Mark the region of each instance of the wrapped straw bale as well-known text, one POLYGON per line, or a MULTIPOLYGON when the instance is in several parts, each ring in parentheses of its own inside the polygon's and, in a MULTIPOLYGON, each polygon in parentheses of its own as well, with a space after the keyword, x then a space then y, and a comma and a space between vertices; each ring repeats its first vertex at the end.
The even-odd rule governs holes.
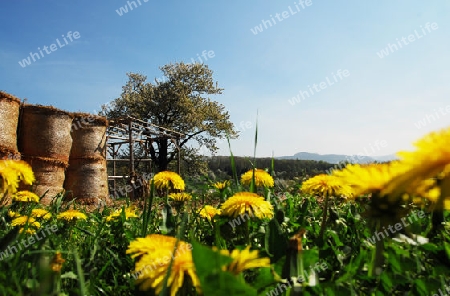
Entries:
POLYGON ((70 113, 60 110, 50 106, 32 105, 24 105, 22 109, 21 119, 19 131, 19 150, 24 156, 31 157, 37 157, 52 158, 58 161, 67 162, 69 158, 72 143, 72 139, 70 133, 73 117, 70 113))
MULTIPOLYGON (((68 167, 68 163, 66 162, 50 158, 40 157, 23 157, 23 160, 29 163, 32 168, 35 175, 36 180, 32 187, 32 191, 41 196, 45 194, 44 198, 41 199, 41 203, 48 204, 56 195, 64 190, 63 188, 65 177, 65 171, 68 167)), ((28 189, 30 188, 22 188, 22 190, 28 189)))
POLYGON ((0 131, 0 142, 2 149, 7 150, 13 152, 17 152, 18 149, 17 144, 17 130, 19 118, 20 101, 21 100, 13 96, 4 92, 0 91, 0 122, 1 126, 0 131))
POLYGON ((70 158, 106 158, 106 137, 107 119, 104 117, 93 115, 86 113, 73 113, 74 119, 73 119, 71 132, 72 138, 72 148, 70 154, 70 158))
POLYGON ((70 160, 69 167, 66 173, 66 178, 64 183, 64 187, 67 193, 67 198, 71 199, 76 198, 78 203, 89 205, 98 204, 102 202, 108 202, 109 198, 108 188, 107 173, 106 160, 100 156, 96 158, 79 158, 70 160))

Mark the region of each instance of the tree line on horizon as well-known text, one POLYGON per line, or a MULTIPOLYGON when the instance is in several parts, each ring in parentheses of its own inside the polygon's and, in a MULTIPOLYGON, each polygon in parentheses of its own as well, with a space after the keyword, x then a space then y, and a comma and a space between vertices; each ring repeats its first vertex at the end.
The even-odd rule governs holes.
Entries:
MULTIPOLYGON (((312 176, 324 173, 333 169, 335 165, 333 164, 322 161, 293 159, 273 159, 274 163, 274 174, 277 179, 290 180, 294 179, 296 177, 301 177, 312 176)), ((214 156, 206 158, 206 160, 209 171, 218 178, 222 178, 228 176, 230 179, 233 175, 231 162, 229 156, 214 156)), ((268 170, 272 164, 272 158, 269 157, 261 158, 234 156, 234 161, 238 177, 252 168, 252 163, 255 162, 255 167, 268 170)))

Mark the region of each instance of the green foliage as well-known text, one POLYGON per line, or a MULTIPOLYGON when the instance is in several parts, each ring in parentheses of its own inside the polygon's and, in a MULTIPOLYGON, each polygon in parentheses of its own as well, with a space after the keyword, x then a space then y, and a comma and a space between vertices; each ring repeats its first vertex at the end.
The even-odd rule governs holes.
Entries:
MULTIPOLYGON (((320 227, 323 211, 323 202, 313 196, 274 190, 271 202, 275 208, 274 218, 269 221, 249 219, 247 223, 231 225, 231 219, 219 216, 211 220, 201 217, 198 211, 206 204, 220 205, 221 201, 219 194, 210 197, 201 193, 208 188, 210 180, 205 180, 206 184, 188 187, 194 198, 179 212, 173 212, 170 225, 166 223, 166 228, 173 228, 178 238, 191 243, 194 263, 205 295, 276 295, 294 295, 294 291, 303 295, 428 295, 438 294, 450 284, 448 277, 450 266, 450 242, 449 211, 443 211, 444 224, 438 229, 433 229, 433 217, 429 214, 415 221, 396 235, 416 234, 429 238, 427 243, 419 244, 387 238, 382 241, 382 269, 380 274, 370 274, 372 257, 376 244, 367 239, 374 238, 375 232, 368 220, 362 214, 366 205, 331 197, 323 244, 319 244, 320 227), (231 260, 212 249, 244 249, 248 238, 252 250, 258 250, 261 257, 270 257, 271 268, 254 268, 245 270, 237 276, 220 268, 231 260), (292 238, 302 230, 306 232, 296 244, 297 249, 292 247, 292 238)), ((59 195, 47 209, 54 215, 48 220, 41 220, 41 230, 56 224, 57 231, 25 247, 17 247, 11 255, 3 256, 6 251, 30 236, 18 233, 18 228, 11 226, 12 219, 8 215, 9 210, 29 214, 36 205, 15 204, 1 208, 0 240, 1 252, 0 269, 6 272, 0 273, 0 295, 153 295, 139 290, 133 277, 134 261, 126 252, 130 242, 153 233, 161 233, 161 209, 167 207, 166 201, 157 196, 152 183, 150 195, 139 210, 139 218, 126 218, 124 209, 128 205, 120 205, 121 213, 116 220, 107 222, 106 218, 114 209, 100 209, 88 214, 88 219, 69 224, 55 218, 58 213, 76 205, 72 203, 62 203, 59 195), (65 261, 60 272, 54 272, 50 267, 58 251, 65 261)), ((192 287, 185 285, 179 295, 197 295, 192 287)), ((239 184, 230 188, 228 196, 241 189, 239 184)))
POLYGON ((288 248, 288 243, 286 238, 286 234, 284 234, 282 229, 278 221, 274 217, 265 228, 265 240, 264 242, 265 246, 265 250, 271 258, 271 262, 276 262, 286 255, 286 251, 288 248))
POLYGON ((142 229, 141 236, 144 237, 147 235, 149 225, 151 221, 153 211, 152 210, 153 202, 155 194, 154 195, 155 190, 154 179, 152 179, 150 183, 150 192, 148 197, 145 197, 143 213, 142 214, 142 221, 143 221, 142 225, 142 229))
POLYGON ((211 295, 212 296, 247 295, 257 295, 256 290, 244 283, 237 277, 228 272, 222 270, 221 267, 231 262, 231 259, 196 242, 193 242, 193 258, 196 270, 199 277, 203 292, 205 296, 211 295))
POLYGON ((169 64, 160 68, 166 78, 164 81, 146 82, 147 76, 135 73, 127 73, 129 80, 123 88, 121 96, 113 101, 110 106, 103 106, 102 115, 106 115, 110 119, 118 118, 129 115, 155 125, 176 131, 185 135, 177 145, 167 137, 159 137, 153 140, 148 146, 151 159, 157 167, 158 171, 167 170, 169 163, 176 159, 178 148, 182 149, 182 155, 187 168, 195 168, 197 164, 205 163, 202 159, 197 157, 199 149, 193 147, 202 147, 204 155, 208 151, 213 152, 217 150, 216 143, 217 139, 224 138, 227 134, 236 138, 237 133, 229 119, 229 115, 224 106, 212 100, 208 96, 221 94, 224 89, 218 88, 213 79, 213 73, 205 64, 188 64, 182 63, 169 64))

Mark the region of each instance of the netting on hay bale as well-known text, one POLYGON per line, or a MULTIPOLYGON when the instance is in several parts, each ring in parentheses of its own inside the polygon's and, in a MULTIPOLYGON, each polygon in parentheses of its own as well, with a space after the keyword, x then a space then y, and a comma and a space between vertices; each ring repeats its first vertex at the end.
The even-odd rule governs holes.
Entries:
POLYGON ((7 150, 10 152, 18 152, 17 141, 17 130, 19 117, 20 104, 21 100, 7 93, 0 91, 0 121, 1 125, 0 132, 0 143, 2 147, 3 152, 7 150))
POLYGON ((108 123, 106 118, 104 117, 93 115, 86 113, 73 113, 74 120, 73 118, 71 133, 72 139, 72 146, 70 154, 70 159, 75 158, 106 158, 106 131, 108 123))
MULTIPOLYGON (((36 180, 31 187, 31 191, 35 192, 37 195, 41 196, 45 194, 44 198, 41 199, 41 203, 45 204, 49 204, 52 199, 59 193, 60 193, 65 189, 63 188, 65 177, 65 171, 68 166, 67 162, 55 159, 43 157, 30 157, 24 156, 23 160, 30 164, 32 168, 35 175, 36 180)), ((21 190, 30 190, 30 187, 22 187, 21 190)))
POLYGON ((106 160, 102 157, 93 157, 91 158, 85 158, 71 159, 66 174, 64 185, 67 194, 66 198, 71 199, 76 198, 78 203, 83 204, 91 205, 109 201, 109 197, 106 164, 106 160))
POLYGON ((21 112, 21 120, 19 130, 19 151, 25 156, 52 158, 64 162, 68 161, 72 144, 72 139, 70 133, 73 117, 70 113, 60 110, 50 106, 32 105, 23 105, 21 112))
POLYGON ((18 151, 12 150, 2 145, 0 145, 0 160, 19 160, 21 159, 21 155, 18 151))

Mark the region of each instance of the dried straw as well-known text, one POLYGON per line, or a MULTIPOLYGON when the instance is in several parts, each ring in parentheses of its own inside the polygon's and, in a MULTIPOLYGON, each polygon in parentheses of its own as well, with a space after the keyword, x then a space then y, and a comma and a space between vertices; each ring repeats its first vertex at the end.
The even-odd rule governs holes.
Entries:
POLYGON ((60 160, 64 162, 68 161, 72 144, 72 139, 70 133, 73 116, 69 113, 50 106, 30 105, 23 105, 19 133, 19 150, 23 155, 35 157, 43 157, 60 160))
MULTIPOLYGON (((32 187, 32 191, 41 196, 46 193, 45 197, 40 201, 45 204, 49 202, 56 195, 64 190, 63 187, 65 176, 65 171, 68 166, 68 163, 57 159, 48 158, 44 157, 23 157, 23 160, 30 164, 32 168, 35 175, 36 180, 32 187)), ((22 186, 21 190, 28 190, 31 188, 23 188, 22 186)))
POLYGON ((66 189, 68 199, 77 198, 77 202, 84 204, 97 204, 101 201, 105 201, 109 200, 106 161, 102 156, 97 158, 91 158, 71 159, 69 163, 69 167, 66 173, 66 178, 64 184, 64 188, 66 189))
POLYGON ((0 91, 0 121, 2 126, 0 129, 0 142, 3 147, 8 150, 18 152, 17 141, 17 132, 19 116, 20 103, 20 99, 13 96, 4 92, 0 91))
POLYGON ((73 113, 74 118, 73 120, 71 133, 73 142, 72 143, 72 148, 70 154, 70 158, 106 158, 106 134, 107 122, 106 118, 85 113, 73 113))

